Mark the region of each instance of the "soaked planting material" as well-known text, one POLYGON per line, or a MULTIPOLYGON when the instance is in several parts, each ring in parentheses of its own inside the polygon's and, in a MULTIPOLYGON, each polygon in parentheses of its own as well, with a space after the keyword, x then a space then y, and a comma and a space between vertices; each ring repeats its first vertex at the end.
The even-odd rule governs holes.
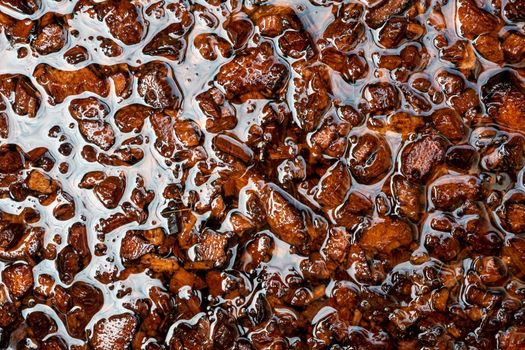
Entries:
POLYGON ((0 349, 84 350, 361 349, 525 349, 525 4, 524 0, 381 0, 377 1, 237 0, 0 0, 0 349))

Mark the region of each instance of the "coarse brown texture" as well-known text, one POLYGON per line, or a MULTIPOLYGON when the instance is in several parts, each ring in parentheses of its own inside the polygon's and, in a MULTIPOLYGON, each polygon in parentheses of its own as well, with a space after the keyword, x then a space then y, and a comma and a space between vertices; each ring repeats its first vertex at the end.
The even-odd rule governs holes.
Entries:
POLYGON ((524 0, 374 0, 256 0, 0 0, 0 349, 19 350, 355 350, 494 350, 525 349, 525 4, 524 0))

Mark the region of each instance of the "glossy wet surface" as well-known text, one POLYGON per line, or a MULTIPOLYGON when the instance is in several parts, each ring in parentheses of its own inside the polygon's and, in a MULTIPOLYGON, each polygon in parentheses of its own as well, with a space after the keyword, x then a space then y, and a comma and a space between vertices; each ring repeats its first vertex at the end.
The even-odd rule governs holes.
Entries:
POLYGON ((256 2, 112 0, 106 1, 0 0, 0 348, 13 349, 472 349, 521 349, 525 347, 525 179, 525 3, 521 0, 417 2, 409 0, 362 2, 269 1, 256 2))

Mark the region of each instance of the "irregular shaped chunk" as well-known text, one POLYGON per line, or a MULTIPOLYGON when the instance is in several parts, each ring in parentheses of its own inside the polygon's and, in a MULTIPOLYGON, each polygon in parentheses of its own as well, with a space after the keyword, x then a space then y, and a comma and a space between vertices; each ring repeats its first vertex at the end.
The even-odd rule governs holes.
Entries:
POLYGON ((475 42, 474 45, 476 49, 480 54, 484 58, 495 63, 500 64, 504 63, 504 55, 502 49, 501 44, 497 36, 489 34, 483 34, 478 37, 475 42))
POLYGON ((138 259, 144 255, 153 251, 154 247, 145 239, 140 235, 132 231, 128 231, 122 240, 120 250, 120 255, 123 259, 128 260, 134 260, 138 259))
POLYGON ((417 182, 425 182, 426 180, 431 174, 434 168, 444 160, 445 148, 443 141, 437 137, 426 136, 409 144, 403 151, 401 159, 401 166, 403 173, 409 180, 417 182))
POLYGON ((176 135, 179 141, 183 143, 187 147, 195 147, 199 145, 201 140, 201 135, 202 137, 201 131, 197 123, 189 119, 178 119, 175 123, 174 127, 176 135))
POLYGON ((63 249, 59 253, 56 260, 57 270, 58 270, 60 279, 64 282, 68 284, 72 282, 76 274, 81 271, 83 267, 82 263, 82 259, 79 253, 78 254, 72 246, 68 245, 63 249))
POLYGON ((57 326, 55 321, 48 315, 39 311, 35 311, 37 312, 32 312, 27 316, 26 320, 27 324, 31 330, 35 338, 41 341, 49 334, 57 332, 57 326))
POLYGON ((229 42, 225 39, 215 34, 211 33, 197 35, 194 40, 194 45, 197 49, 202 57, 207 60, 212 61, 216 60, 219 54, 224 58, 228 58, 232 55, 233 51, 231 46, 229 42))
POLYGON ((246 250, 243 255, 242 259, 245 271, 249 271, 259 266, 262 262, 267 262, 271 259, 273 250, 275 247, 275 243, 272 237, 266 233, 257 233, 255 237, 246 244, 246 250))
POLYGON ((407 136, 420 130, 425 124, 423 118, 416 116, 410 114, 405 112, 398 112, 390 115, 387 120, 389 129, 404 136, 407 136))
POLYGON ((33 14, 39 10, 41 6, 41 0, 0 0, 0 4, 7 7, 23 13, 29 15, 33 14))
POLYGON ((253 152, 248 146, 232 137, 223 134, 219 134, 213 138, 213 145, 220 151, 230 155, 241 160, 246 163, 252 163, 254 156, 253 152))
POLYGON ((229 237, 227 234, 215 232, 211 230, 207 230, 203 233, 203 237, 198 244, 194 246, 193 251, 194 255, 191 260, 200 263, 193 266, 195 268, 203 268, 208 269, 214 267, 219 267, 223 265, 227 262, 227 248, 229 237))
POLYGON ((472 0, 456 0, 456 12, 461 33, 465 38, 472 39, 481 34, 494 31, 498 26, 498 19, 489 13, 477 7, 476 3, 472 0))
POLYGON ((467 170, 471 168, 477 162, 479 158, 477 152, 472 146, 468 145, 462 145, 450 147, 447 151, 445 158, 446 160, 446 164, 454 168, 461 170, 467 170))
POLYGON ((389 254, 394 250, 409 245, 413 240, 413 232, 411 226, 403 221, 395 218, 387 217, 388 218, 374 220, 371 225, 364 230, 359 240, 359 244, 366 252, 376 252, 389 254))
POLYGON ((93 335, 90 340, 90 343, 94 350, 125 350, 130 347, 135 331, 138 322, 132 314, 127 313, 125 314, 115 315, 97 322, 94 327, 93 331, 93 335))
POLYGON ((80 120, 79 123, 79 128, 80 132, 88 142, 92 143, 104 150, 109 150, 113 145, 115 141, 115 135, 114 131, 112 127, 109 123, 101 121, 89 120, 80 120))
POLYGON ((335 209, 333 216, 336 223, 349 229, 351 229, 358 224, 367 216, 372 214, 374 206, 371 200, 360 192, 356 191, 350 191, 345 200, 340 206, 335 209))
POLYGON ((323 37, 330 42, 340 51, 344 53, 348 53, 356 47, 359 42, 363 39, 365 30, 364 24, 357 20, 350 20, 344 16, 338 16, 335 20, 328 25, 323 33, 323 37))
POLYGON ((307 229, 303 214, 299 208, 299 203, 287 193, 281 190, 275 184, 265 184, 261 189, 260 197, 267 216, 267 220, 271 230, 282 240, 292 245, 300 247, 306 245, 309 240, 307 229))
POLYGON ((499 258, 494 256, 488 256, 478 260, 476 268, 479 274, 482 281, 487 285, 496 285, 503 281, 507 276, 507 267, 503 261, 499 258))
POLYGON ((512 31, 510 31, 506 36, 503 42, 502 47, 504 55, 507 60, 512 63, 517 63, 525 61, 525 36, 523 33, 512 31))
POLYGON ((366 22, 371 28, 376 29, 383 25, 390 17, 402 14, 412 5, 412 0, 384 0, 372 7, 367 9, 366 17, 366 22))
POLYGON ((368 65, 365 58, 359 55, 353 54, 344 54, 334 48, 328 48, 322 51, 322 62, 324 63, 334 70, 340 73, 346 81, 353 82, 365 78, 368 71, 368 65))
POLYGON ((510 70, 505 70, 496 74, 489 79, 486 84, 482 86, 482 99, 485 104, 488 113, 493 117, 499 125, 525 133, 525 84, 510 70))
POLYGON ((404 18, 400 17, 391 17, 385 24, 381 29, 379 33, 379 43, 386 48, 397 48, 406 38, 406 34, 408 26, 408 20, 404 18))
POLYGON ((33 222, 40 219, 38 213, 32 212, 27 209, 16 215, 0 211, 0 259, 7 261, 18 261, 24 259, 34 258, 42 246, 44 230, 40 227, 30 227, 27 222, 33 222))
POLYGON ((441 70, 436 76, 436 81, 440 86, 442 91, 448 95, 457 95, 463 91, 465 86, 463 78, 460 76, 444 70, 441 70))
POLYGON ((285 85, 288 78, 288 71, 285 65, 280 62, 276 57, 270 44, 265 42, 257 47, 245 49, 237 54, 233 60, 221 66, 218 74, 216 78, 217 83, 224 87, 228 99, 244 101, 250 98, 271 98, 278 99, 281 93, 281 90, 285 85))
POLYGON ((476 56, 474 50, 470 41, 464 40, 458 40, 449 46, 440 49, 440 57, 444 60, 453 63, 463 74, 467 75, 476 68, 477 62, 476 56))
POLYGON ((131 1, 127 0, 111 0, 100 3, 96 8, 99 17, 104 19, 112 35, 127 45, 131 45, 139 43, 141 40, 144 30, 138 11, 131 1))
POLYGON ((196 96, 200 108, 207 118, 206 121, 206 129, 210 132, 216 133, 234 128, 237 124, 236 111, 234 107, 228 102, 220 90, 215 87, 196 96))
POLYGON ((53 105, 61 103, 69 96, 81 94, 85 92, 92 92, 101 96, 107 96, 109 92, 109 84, 107 80, 102 74, 97 71, 97 65, 91 65, 75 71, 65 71, 58 69, 46 64, 39 64, 36 68, 33 74, 37 82, 44 87, 49 96, 49 102, 53 105))
POLYGON ((310 149, 312 153, 312 156, 319 157, 327 156, 337 158, 342 157, 348 144, 347 136, 348 130, 343 127, 339 127, 343 124, 336 125, 332 117, 327 117, 324 122, 312 135, 310 139, 311 145, 310 149))
POLYGON ((430 189, 431 197, 434 206, 438 209, 451 211, 462 205, 467 200, 480 200, 484 197, 485 191, 482 181, 473 175, 445 175, 433 182, 430 189))
POLYGON ((2 111, 3 107, 1 102, 0 104, 0 138, 4 138, 5 139, 9 137, 9 124, 10 126, 8 115, 4 112, 2 111))
POLYGON ((399 215, 406 217, 413 221, 418 221, 424 208, 422 199, 423 189, 416 184, 412 183, 402 176, 396 174, 392 179, 392 190, 394 198, 396 201, 396 207, 399 211, 399 215))
POLYGON ((121 47, 114 41, 108 38, 98 37, 97 38, 100 42, 100 47, 102 52, 108 57, 116 57, 121 55, 123 51, 121 47))
POLYGON ((321 179, 316 187, 315 198, 318 202, 320 204, 326 208, 333 208, 341 204, 344 200, 351 185, 351 179, 350 172, 345 162, 341 161, 337 161, 332 167, 330 167, 321 179))
POLYGON ((32 269, 29 265, 21 263, 16 263, 5 268, 2 272, 2 281, 6 286, 10 293, 14 298, 20 298, 32 288, 34 283, 33 277, 33 273, 32 269))
POLYGON ((295 90, 293 95, 294 99, 294 104, 296 116, 302 128, 306 131, 311 131, 315 129, 324 113, 330 105, 331 101, 330 95, 332 91, 328 70, 324 67, 319 65, 309 66, 301 67, 301 77, 294 79, 295 90))
POLYGON ((58 198, 58 203, 53 210, 53 216, 58 220, 62 221, 66 221, 72 218, 75 214, 75 203, 73 199, 67 192, 61 191, 61 192, 58 198))
POLYGON ((174 61, 180 61, 183 57, 184 51, 187 45, 186 40, 183 36, 185 34, 186 30, 181 23, 173 23, 168 26, 155 35, 151 41, 144 46, 143 53, 147 55, 160 56, 167 58, 174 61))
POLYGON ((177 83, 173 75, 171 67, 166 63, 158 61, 153 61, 139 67, 136 74, 138 78, 138 92, 145 102, 151 106, 158 109, 167 108, 174 109, 179 107, 182 97, 182 96, 177 83))
POLYGON ((399 94, 398 90, 392 84, 385 82, 380 82, 378 83, 374 83, 367 85, 363 92, 363 100, 358 107, 365 113, 376 114, 385 114, 399 108, 400 105, 399 94))
POLYGON ((178 148, 176 143, 175 136, 173 130, 173 124, 174 118, 168 115, 159 112, 153 114, 150 119, 157 138, 156 137, 155 145, 156 149, 165 157, 171 157, 174 151, 178 148))
POLYGON ((105 117, 109 114, 109 108, 106 104, 94 97, 90 97, 83 99, 76 99, 72 101, 69 107, 70 114, 78 121, 80 132, 85 139, 85 140, 98 146, 104 150, 108 150, 115 143, 115 136, 113 128, 108 122, 104 121, 105 117))
POLYGON ((89 54, 86 48, 85 48, 81 46, 75 46, 70 49, 64 53, 64 58, 66 62, 72 65, 74 65, 82 62, 87 60, 89 58, 89 54))
POLYGON ((13 144, 4 144, 0 146, 0 174, 11 174, 16 173, 20 170, 23 169, 25 160, 24 153, 19 147, 13 144))
POLYGON ((91 252, 88 246, 88 239, 86 226, 80 222, 76 222, 70 227, 68 237, 68 244, 72 246, 77 252, 81 254, 83 258, 88 262, 91 257, 91 252))
POLYGON ((503 11, 505 15, 509 20, 517 23, 518 22, 524 22, 525 20, 525 4, 523 1, 517 0, 512 0, 507 2, 505 6, 503 11))
POLYGON ((431 117, 432 118, 432 122, 437 130, 451 141, 456 142, 462 140, 466 134, 466 129, 464 124, 461 118, 457 112, 452 109, 441 109, 434 112, 431 117))
POLYGON ((465 115, 468 113, 472 113, 476 112, 476 107, 480 104, 478 95, 475 89, 468 88, 463 92, 457 96, 450 97, 450 103, 455 110, 461 115, 465 115))
POLYGON ((509 266, 511 270, 517 270, 522 275, 525 268, 525 239, 519 236, 513 235, 515 236, 508 236, 503 247, 502 252, 502 256, 509 266))
POLYGON ((15 305, 11 302, 7 300, 1 300, 0 303, 0 327, 7 327, 13 323, 14 322, 15 322, 18 317, 18 311, 15 305))
POLYGON ((499 347, 503 350, 517 350, 525 347, 525 327, 521 326, 521 327, 512 326, 507 329, 499 331, 497 335, 496 335, 499 347))
POLYGON ((251 21, 247 18, 238 16, 228 18, 224 24, 224 28, 227 32, 229 39, 233 43, 234 49, 238 49, 244 47, 248 41, 253 32, 254 27, 251 21))
POLYGON ((125 190, 126 185, 125 180, 120 177, 114 176, 109 176, 103 180, 95 186, 94 191, 97 197, 104 206, 109 209, 113 209, 117 207, 122 197, 125 190))
POLYGON ((505 171, 511 174, 519 172, 525 164, 525 139, 520 136, 514 136, 509 139, 499 146, 493 149, 482 158, 481 165, 485 168, 491 171, 505 171))
POLYGON ((424 246, 429 252, 430 256, 434 257, 443 261, 450 261, 456 258, 460 251, 461 246, 457 238, 447 232, 432 231, 424 234, 424 246))
POLYGON ((45 55, 59 51, 65 46, 66 40, 66 35, 65 31, 63 27, 56 23, 51 23, 42 28, 33 43, 33 47, 37 50, 36 51, 42 55, 45 55))
POLYGON ((343 228, 333 227, 335 228, 330 229, 328 237, 326 242, 322 250, 325 255, 330 259, 338 263, 342 263, 348 253, 350 246, 351 239, 351 235, 343 228))
POLYGON ((195 320, 185 320, 175 323, 173 327, 172 337, 169 340, 170 349, 177 350, 213 350, 213 342, 210 338, 210 323, 205 314, 202 313, 195 316, 195 320))
POLYGON ((353 175, 359 183, 370 184, 377 182, 388 172, 392 164, 390 147, 385 139, 378 135, 368 133, 361 136, 351 151, 351 157, 349 162, 351 171, 353 175))
POLYGON ((301 23, 292 8, 284 6, 258 6, 255 11, 249 14, 255 24, 259 29, 261 34, 270 37, 275 37, 283 33, 287 29, 294 29, 298 30, 302 27, 301 23))
POLYGON ((69 111, 72 117, 77 120, 101 120, 109 114, 109 106, 105 103, 98 99, 94 97, 87 97, 89 98, 77 99, 72 100, 69 106, 69 111))
POLYGON ((44 174, 37 170, 33 170, 26 179, 26 184, 29 189, 40 194, 49 194, 53 193, 57 190, 57 186, 55 182, 48 176, 44 174))
POLYGON ((508 198, 506 198, 502 206, 497 210, 497 214, 501 221, 502 226, 508 231, 517 234, 521 234, 525 233, 525 193, 520 191, 512 193, 508 198))
POLYGON ((279 46, 284 55, 293 58, 297 59, 303 57, 310 58, 314 53, 314 51, 310 36, 304 32, 292 30, 287 30, 279 39, 279 46))
POLYGON ((5 96, 5 97, 10 103, 15 113, 24 116, 26 115, 31 118, 35 118, 41 103, 41 98, 39 93, 29 79, 25 76, 17 74, 15 75, 8 74, 6 75, 0 75, 0 94, 5 96))
POLYGON ((117 126, 121 131, 126 133, 134 131, 141 131, 145 120, 153 114, 153 111, 151 107, 146 106, 138 104, 131 104, 123 107, 117 111, 114 118, 117 126))
MULTIPOLYGON (((90 320, 101 308, 104 302, 104 297, 101 291, 97 288, 85 282, 76 282, 67 290, 67 294, 61 298, 66 298, 65 302, 69 310, 66 315, 68 330, 72 335, 78 338, 85 339, 86 328, 90 320)), ((57 292, 55 298, 59 297, 57 292)))
POLYGON ((409 103, 411 108, 417 113, 427 112, 431 110, 432 106, 426 97, 409 88, 405 86, 401 86, 401 91, 402 91, 406 101, 409 103))

